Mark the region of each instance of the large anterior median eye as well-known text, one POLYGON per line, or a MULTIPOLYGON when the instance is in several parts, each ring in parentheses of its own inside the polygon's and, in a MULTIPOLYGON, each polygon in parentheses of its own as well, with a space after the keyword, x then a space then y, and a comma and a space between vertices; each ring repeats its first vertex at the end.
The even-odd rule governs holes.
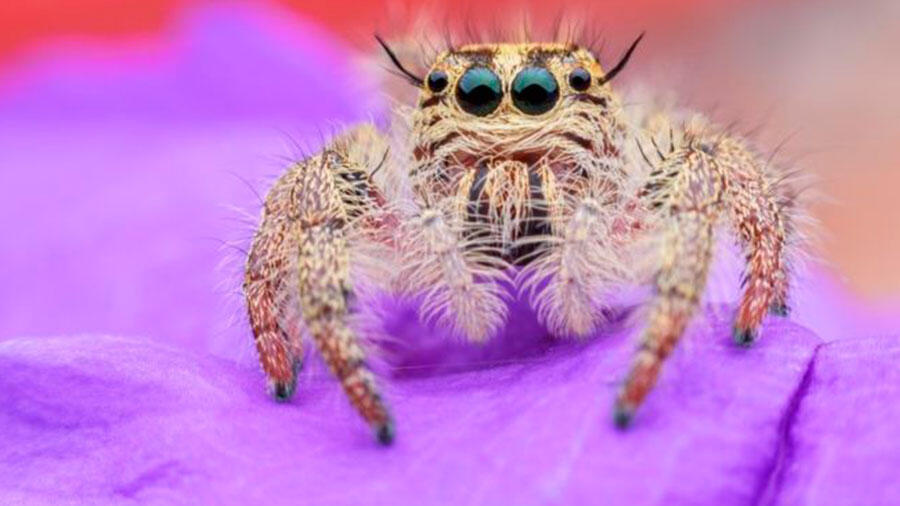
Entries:
POLYGON ((512 86, 512 96, 514 104, 524 113, 532 115, 542 114, 552 109, 559 97, 559 87, 554 77, 547 69, 540 67, 529 67, 520 71, 514 80, 512 86))
POLYGON ((478 66, 468 69, 459 80, 457 86, 457 98, 462 109, 469 113, 479 116, 486 116, 497 108, 502 98, 502 87, 500 79, 494 72, 486 67, 478 66))

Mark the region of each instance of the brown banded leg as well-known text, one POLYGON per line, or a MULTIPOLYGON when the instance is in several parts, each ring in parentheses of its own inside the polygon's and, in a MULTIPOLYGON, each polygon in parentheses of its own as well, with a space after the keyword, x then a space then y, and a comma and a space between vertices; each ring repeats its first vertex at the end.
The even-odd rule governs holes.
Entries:
POLYGON ((290 326, 285 317, 285 307, 290 291, 284 283, 289 275, 285 253, 293 247, 284 244, 296 242, 286 234, 285 220, 272 220, 256 234, 248 260, 244 288, 250 321, 262 367, 266 375, 270 392, 277 401, 288 401, 296 389, 297 375, 302 359, 302 342, 297 325, 290 326))
POLYGON ((672 155, 655 171, 646 187, 649 206, 660 211, 660 226, 664 234, 661 246, 661 265, 655 276, 655 297, 651 305, 648 322, 642 336, 639 349, 616 401, 614 416, 616 424, 621 427, 628 425, 637 409, 654 386, 664 362, 671 354, 695 311, 705 287, 714 244, 714 230, 724 189, 724 183, 715 160, 704 151, 688 147, 672 155))
MULTIPOLYGON (((352 153, 353 140, 373 132, 363 129, 339 139, 327 150, 294 166, 280 178, 267 196, 263 220, 252 245, 247 268, 246 296, 263 368, 278 393, 279 384, 293 385, 296 375, 293 368, 300 349, 287 341, 280 305, 287 303, 299 305, 301 319, 329 368, 339 380, 351 403, 374 431, 379 442, 389 444, 393 438, 393 424, 353 329, 349 326, 348 301, 352 294, 347 236, 351 216, 362 216, 371 203, 361 197, 375 191, 367 177, 366 168, 355 162, 352 153)), ((354 223, 365 223, 364 216, 354 223)))
POLYGON ((339 220, 329 219, 321 222, 309 222, 299 230, 299 250, 300 262, 298 266, 300 300, 303 317, 316 345, 329 368, 339 380, 346 394, 356 409, 375 431, 379 441, 388 445, 393 439, 393 424, 376 385, 374 376, 366 365, 364 353, 353 330, 348 325, 348 298, 351 293, 348 276, 349 270, 349 260, 344 236, 339 220))
POLYGON ((733 332, 735 341, 742 346, 748 346, 756 339, 759 327, 765 315, 770 311, 779 314, 787 314, 786 291, 786 275, 783 263, 783 230, 779 230, 779 220, 774 217, 765 217, 770 212, 766 211, 760 214, 765 221, 749 218, 745 215, 740 217, 741 236, 746 254, 746 272, 743 280, 744 290, 734 323, 733 332))
POLYGON ((734 338, 737 343, 744 346, 749 345, 756 339, 761 322, 768 312, 784 315, 788 312, 787 300, 788 276, 785 259, 786 227, 790 206, 779 205, 779 192, 785 191, 763 169, 759 161, 735 141, 725 139, 715 147, 717 159, 730 180, 728 199, 730 217, 740 239, 746 259, 746 269, 743 281, 743 293, 734 324, 734 338))
POLYGON ((680 213, 671 220, 671 226, 677 227, 666 234, 664 249, 664 262, 656 277, 655 297, 637 354, 617 400, 615 408, 615 422, 620 426, 628 425, 634 413, 654 386, 664 362, 674 349, 694 313, 706 282, 713 249, 713 229, 715 218, 702 210, 692 209, 680 213))
POLYGON ((769 306, 769 313, 779 316, 788 316, 791 311, 790 305, 788 301, 789 281, 789 274, 786 267, 783 267, 776 277, 775 284, 773 291, 774 293, 771 304, 769 306))
POLYGON ((772 176, 765 173, 765 167, 736 141, 726 138, 713 143, 704 143, 692 138, 686 147, 666 158, 661 166, 653 171, 646 187, 648 205, 662 212, 661 225, 666 234, 662 250, 662 265, 656 277, 657 294, 637 357, 616 402, 615 417, 617 425, 626 426, 657 380, 662 364, 672 351, 694 312, 705 287, 714 244, 713 231, 720 213, 727 212, 745 249, 747 265, 743 295, 734 323, 734 336, 738 343, 747 344, 752 341, 767 310, 786 311, 787 275, 784 259, 786 226, 783 206, 777 205, 779 189, 772 176))

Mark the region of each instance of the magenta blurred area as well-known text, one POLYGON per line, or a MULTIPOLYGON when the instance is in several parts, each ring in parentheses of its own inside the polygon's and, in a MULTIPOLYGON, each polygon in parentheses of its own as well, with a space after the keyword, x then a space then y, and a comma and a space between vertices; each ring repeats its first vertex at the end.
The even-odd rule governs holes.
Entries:
POLYGON ((0 336, 43 335, 91 330, 135 335, 180 336, 171 338, 193 348, 205 348, 210 335, 232 326, 231 308, 225 308, 241 277, 221 266, 223 259, 240 256, 225 244, 250 236, 249 224, 258 211, 256 189, 264 190, 266 176, 274 175, 304 148, 313 149, 337 125, 365 119, 372 107, 370 93, 350 71, 348 52, 319 29, 285 13, 245 6, 187 9, 166 36, 126 49, 71 42, 42 49, 34 59, 6 73, 0 103, 0 232, 4 239, 0 260, 6 266, 0 273, 0 336))

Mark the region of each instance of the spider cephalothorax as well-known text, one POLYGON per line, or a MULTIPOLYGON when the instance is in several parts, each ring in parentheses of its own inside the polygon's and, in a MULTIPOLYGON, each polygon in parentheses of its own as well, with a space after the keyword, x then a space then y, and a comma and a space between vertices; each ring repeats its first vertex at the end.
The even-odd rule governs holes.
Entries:
POLYGON ((685 329, 703 291, 712 254, 714 228, 725 217, 743 245, 747 261, 744 294, 735 318, 735 339, 741 344, 751 343, 767 310, 786 312, 787 282, 786 248, 795 198, 787 183, 738 140, 699 122, 679 122, 658 110, 642 116, 627 113, 610 83, 632 55, 639 37, 615 66, 605 72, 591 51, 571 43, 473 44, 440 52, 423 78, 410 73, 382 41, 393 62, 420 91, 416 104, 403 116, 406 127, 392 144, 371 125, 362 125, 333 140, 318 154, 295 164, 278 180, 267 196, 262 220, 249 255, 244 288, 260 358, 275 397, 286 400, 293 392, 305 335, 313 340, 358 410, 385 444, 394 438, 392 421, 367 365, 348 306, 358 275, 379 285, 421 300, 421 317, 476 342, 492 337, 506 322, 509 291, 524 292, 547 331, 556 336, 587 336, 601 323, 604 295, 626 283, 649 282, 655 289, 639 351, 616 404, 616 422, 625 426, 654 384, 661 366, 685 329), (642 148, 652 144, 656 156, 649 158, 642 148), (383 267, 373 276, 371 265, 383 267))
POLYGON ((622 178, 619 147, 624 136, 624 125, 619 123, 618 100, 610 91, 598 62, 590 52, 570 44, 502 44, 466 46, 439 54, 428 75, 412 119, 413 156, 409 174, 417 194, 433 198, 454 198, 469 202, 468 220, 486 220, 502 229, 501 242, 505 259, 519 263, 524 260, 513 240, 540 232, 549 234, 555 209, 550 208, 564 189, 602 180, 614 187, 622 178))

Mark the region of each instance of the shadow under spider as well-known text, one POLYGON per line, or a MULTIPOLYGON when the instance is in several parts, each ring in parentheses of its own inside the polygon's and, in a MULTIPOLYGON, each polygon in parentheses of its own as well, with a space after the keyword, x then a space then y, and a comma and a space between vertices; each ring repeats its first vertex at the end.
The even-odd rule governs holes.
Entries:
POLYGON ((416 378, 487 369, 542 360, 560 355, 571 355, 615 335, 625 326, 639 306, 622 304, 602 310, 603 322, 589 337, 551 336, 539 322, 537 316, 525 301, 518 298, 510 303, 508 321, 496 335, 481 343, 468 341, 452 334, 436 324, 420 321, 416 311, 416 301, 390 301, 380 326, 385 339, 371 343, 387 374, 396 378, 416 378))

